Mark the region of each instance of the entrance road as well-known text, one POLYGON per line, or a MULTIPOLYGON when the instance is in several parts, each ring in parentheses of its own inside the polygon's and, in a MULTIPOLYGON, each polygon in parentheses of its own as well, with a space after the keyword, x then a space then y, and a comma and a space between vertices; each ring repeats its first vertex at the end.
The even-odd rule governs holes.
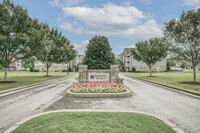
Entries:
POLYGON ((35 87, 29 90, 23 91, 16 93, 3 97, 0 98, 0 133, 4 131, 12 126, 16 123, 27 117, 43 112, 46 108, 59 99, 65 95, 65 91, 75 82, 74 78, 78 75, 72 75, 74 76, 69 76, 56 82, 55 81, 46 85, 42 85, 39 87, 35 87))
POLYGON ((145 112, 152 113, 167 119, 176 125, 186 133, 200 133, 200 99, 193 97, 177 92, 156 86, 121 75, 120 77, 124 78, 124 84, 133 92, 133 96, 125 98, 112 98, 114 99, 106 98, 70 98, 66 97, 66 96, 59 100, 48 108, 47 111, 59 109, 77 109, 110 110, 132 110, 145 112))

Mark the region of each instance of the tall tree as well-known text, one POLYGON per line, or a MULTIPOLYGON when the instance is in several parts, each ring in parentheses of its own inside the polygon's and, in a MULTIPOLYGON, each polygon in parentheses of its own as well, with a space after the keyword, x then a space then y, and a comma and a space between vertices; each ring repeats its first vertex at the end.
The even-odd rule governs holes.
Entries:
POLYGON ((67 61, 66 59, 67 67, 67 76, 69 73, 69 62, 71 61, 76 57, 77 53, 74 49, 74 48, 73 44, 71 47, 70 45, 67 61))
POLYGON ((171 72, 169 71, 171 71, 171 67, 175 66, 175 60, 172 58, 168 58, 167 61, 167 71, 171 72))
POLYGON ((158 39, 160 38, 154 38, 147 40, 143 42, 144 41, 136 43, 136 48, 132 50, 133 58, 137 60, 137 61, 141 61, 147 64, 149 68, 150 76, 152 76, 152 74, 151 70, 152 66, 156 64, 156 63, 160 61, 167 56, 169 47, 169 43, 164 38, 158 39))
MULTIPOLYGON (((34 54, 39 61, 43 62, 47 70, 46 75, 47 76, 49 76, 49 69, 53 64, 54 63, 65 63, 70 59, 72 59, 71 53, 72 54, 76 53, 75 52, 74 47, 66 37, 62 36, 62 32, 58 32, 58 30, 53 28, 51 29, 47 26, 49 25, 43 25, 43 29, 40 30, 41 34, 38 34, 43 37, 42 41, 40 42, 38 42, 41 48, 36 51, 37 53, 34 54)), ((74 58, 74 56, 72 57, 74 58)))
POLYGON ((199 62, 200 64, 200 9, 199 9, 196 11, 192 10, 187 12, 183 12, 179 19, 173 19, 167 23, 165 23, 165 28, 164 33, 167 38, 171 39, 174 44, 173 47, 174 52, 179 55, 179 57, 188 62, 192 63, 193 69, 193 81, 196 82, 196 67, 199 62))
POLYGON ((31 72, 34 70, 34 64, 35 58, 31 58, 27 59, 24 59, 22 62, 22 67, 25 68, 29 68, 31 72))
POLYGON ((29 39, 27 32, 31 27, 31 21, 33 21, 29 17, 26 10, 25 10, 20 6, 16 6, 9 0, 3 0, 2 4, 0 1, 0 64, 5 70, 4 81, 7 81, 7 70, 12 62, 20 59, 23 58, 24 54, 26 54, 29 49, 28 45, 29 39))
POLYGON ((88 68, 91 69, 109 69, 111 65, 115 63, 115 58, 107 38, 104 36, 94 36, 89 42, 89 43, 85 52, 85 55, 83 63, 84 64, 88 65, 88 68))
POLYGON ((122 60, 120 59, 115 59, 115 64, 119 66, 120 70, 123 69, 123 64, 124 64, 122 60))

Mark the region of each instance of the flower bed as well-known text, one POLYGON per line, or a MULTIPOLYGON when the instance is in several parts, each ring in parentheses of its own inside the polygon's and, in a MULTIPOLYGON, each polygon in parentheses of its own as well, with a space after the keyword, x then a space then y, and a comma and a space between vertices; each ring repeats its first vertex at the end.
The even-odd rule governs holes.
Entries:
POLYGON ((89 82, 87 83, 78 83, 72 86, 72 87, 70 91, 76 93, 118 93, 127 91, 127 89, 124 85, 120 83, 116 83, 102 82, 89 82))

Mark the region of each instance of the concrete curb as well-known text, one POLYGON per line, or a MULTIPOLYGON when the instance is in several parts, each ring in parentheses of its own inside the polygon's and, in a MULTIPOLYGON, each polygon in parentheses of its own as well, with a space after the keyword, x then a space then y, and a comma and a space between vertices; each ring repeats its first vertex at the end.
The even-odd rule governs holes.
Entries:
POLYGON ((0 97, 6 96, 12 94, 23 91, 31 89, 35 87, 36 87, 50 83, 56 81, 62 80, 67 78, 68 77, 70 76, 65 76, 67 77, 58 78, 54 79, 41 82, 37 83, 24 86, 11 89, 3 91, 0 91, 0 97))
POLYGON ((126 92, 118 93, 75 93, 70 91, 70 90, 69 88, 66 92, 66 95, 70 97, 81 98, 120 98, 132 96, 132 93, 128 88, 126 92))
POLYGON ((200 98, 200 93, 199 93, 192 91, 180 88, 176 87, 170 86, 163 84, 155 82, 142 79, 130 76, 125 75, 123 76, 127 76, 127 77, 135 79, 141 81, 149 83, 153 85, 156 85, 157 86, 166 88, 172 90, 182 93, 192 96, 198 98, 200 98))
POLYGON ((157 119, 163 122, 167 125, 171 127, 172 129, 178 133, 185 133, 175 125, 166 119, 156 115, 150 113, 137 111, 132 111, 128 110, 130 111, 116 110, 54 110, 56 111, 52 111, 46 112, 32 116, 29 117, 17 123, 13 126, 5 131, 3 132, 5 133, 9 133, 13 131, 21 125, 27 121, 33 119, 33 118, 48 114, 54 113, 65 112, 116 112, 129 113, 133 113, 146 115, 157 119))

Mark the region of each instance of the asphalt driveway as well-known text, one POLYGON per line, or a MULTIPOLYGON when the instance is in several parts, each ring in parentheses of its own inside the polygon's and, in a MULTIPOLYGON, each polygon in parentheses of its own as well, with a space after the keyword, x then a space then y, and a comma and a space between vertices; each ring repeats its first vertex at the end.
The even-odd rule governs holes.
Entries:
POLYGON ((46 111, 61 109, 82 109, 105 110, 130 110, 141 111, 155 114, 162 117, 167 119, 176 125, 186 133, 200 133, 200 99, 170 90, 163 88, 155 86, 121 75, 125 79, 124 84, 133 92, 133 96, 125 98, 111 98, 113 99, 107 98, 69 98, 65 96, 59 100, 49 107, 46 111))
POLYGON ((181 129, 187 133, 200 133, 200 99, 193 97, 180 93, 163 88, 155 86, 121 75, 125 79, 124 84, 133 92, 133 96, 125 98, 70 98, 65 96, 65 92, 67 88, 71 86, 73 82, 75 82, 74 76, 69 77, 64 80, 60 81, 56 83, 52 83, 47 86, 43 86, 29 90, 14 94, 4 97, 0 98, 0 124, 0 133, 13 125, 17 122, 27 117, 38 113, 52 110, 65 109, 74 109, 113 110, 131 110, 147 112, 152 113, 167 119, 176 125, 181 129))

